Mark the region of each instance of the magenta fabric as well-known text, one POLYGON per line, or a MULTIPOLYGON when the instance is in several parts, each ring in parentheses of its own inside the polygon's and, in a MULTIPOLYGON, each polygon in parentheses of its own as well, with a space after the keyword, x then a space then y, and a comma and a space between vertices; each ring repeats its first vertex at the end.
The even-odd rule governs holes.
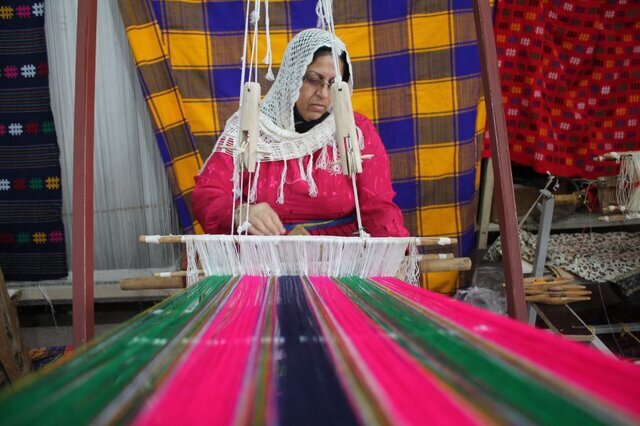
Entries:
MULTIPOLYGON (((317 197, 310 197, 308 183, 301 177, 297 158, 287 161, 286 183, 284 187, 284 204, 276 204, 284 163, 280 161, 261 163, 255 203, 268 202, 285 224, 314 220, 328 220, 355 215, 355 200, 350 177, 314 168, 313 174, 318 190, 317 197)), ((356 113, 355 120, 364 137, 363 155, 372 155, 371 159, 363 159, 363 172, 357 175, 357 186, 363 225, 366 231, 373 236, 409 236, 408 232, 404 226, 401 211, 392 201, 395 194, 391 185, 389 159, 378 133, 369 119, 356 113)), ((215 152, 208 161, 200 175, 196 177, 196 184, 192 197, 193 212, 207 234, 226 234, 230 232, 232 208, 232 181, 233 161, 230 155, 215 152)), ((343 226, 332 235, 348 235, 352 232, 343 226)), ((244 173, 244 199, 246 199, 249 175, 244 173)), ((314 163, 320 154, 319 150, 312 155, 314 163)), ((305 170, 310 157, 304 157, 305 170)), ((328 147, 329 158, 332 158, 332 148, 328 147)))

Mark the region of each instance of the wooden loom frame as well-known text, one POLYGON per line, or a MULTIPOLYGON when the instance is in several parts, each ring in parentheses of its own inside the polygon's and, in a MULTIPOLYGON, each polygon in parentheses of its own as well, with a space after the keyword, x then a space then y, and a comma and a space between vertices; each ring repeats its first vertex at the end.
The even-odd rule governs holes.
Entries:
MULTIPOLYGON (((97 23, 97 0, 78 0, 74 123, 73 200, 72 241, 73 345, 78 347, 94 338, 94 268, 93 213, 95 88, 96 31, 97 23)), ((474 16, 481 61, 482 77, 488 118, 487 123, 491 141, 491 152, 494 165, 500 234, 503 250, 508 316, 523 322, 527 321, 515 204, 506 126, 497 62, 497 58, 489 0, 474 0, 474 16)))

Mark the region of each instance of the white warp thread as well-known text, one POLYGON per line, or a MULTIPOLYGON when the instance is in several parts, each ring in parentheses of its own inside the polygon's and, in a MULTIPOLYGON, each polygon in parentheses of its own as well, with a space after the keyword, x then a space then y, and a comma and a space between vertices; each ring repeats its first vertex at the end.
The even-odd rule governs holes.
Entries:
POLYGON ((397 276, 404 263, 407 268, 406 282, 417 284, 417 267, 419 258, 415 244, 415 238, 371 238, 304 236, 269 237, 259 236, 196 235, 185 236, 187 244, 188 265, 187 272, 189 286, 198 280, 198 269, 197 259, 206 276, 233 275, 280 276, 284 275, 325 276, 339 277, 346 276, 358 276, 363 278, 377 276, 397 276), (408 248, 410 257, 405 256, 408 248))

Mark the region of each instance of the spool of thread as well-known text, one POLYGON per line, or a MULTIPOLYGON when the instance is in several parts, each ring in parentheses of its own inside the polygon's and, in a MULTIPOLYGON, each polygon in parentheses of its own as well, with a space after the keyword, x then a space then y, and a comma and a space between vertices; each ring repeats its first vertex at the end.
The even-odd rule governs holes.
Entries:
POLYGON ((617 188, 617 198, 619 206, 624 207, 626 211, 633 212, 640 212, 640 152, 634 152, 629 155, 626 155, 620 159, 620 171, 617 188))

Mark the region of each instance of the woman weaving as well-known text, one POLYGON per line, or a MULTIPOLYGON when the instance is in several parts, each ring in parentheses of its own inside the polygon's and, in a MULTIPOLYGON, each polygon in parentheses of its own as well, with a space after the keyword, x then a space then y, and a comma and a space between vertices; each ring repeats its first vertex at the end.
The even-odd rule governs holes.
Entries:
MULTIPOLYGON (((330 33, 316 28, 300 32, 287 46, 277 78, 260 105, 260 135, 258 147, 259 162, 255 174, 244 173, 240 182, 236 181, 236 188, 242 188, 242 197, 250 203, 247 216, 247 203, 235 206, 235 224, 246 223, 249 235, 281 235, 302 222, 307 232, 313 235, 328 235, 351 236, 358 230, 355 215, 355 197, 350 177, 340 173, 335 137, 335 121, 332 109, 330 86, 336 78, 330 33)), ((365 231, 372 236, 408 236, 408 231, 404 228, 401 211, 392 201, 395 194, 390 183, 389 160, 379 135, 371 122, 365 116, 355 113, 355 123, 362 138, 362 173, 357 174, 356 180, 362 223, 365 231)), ((235 113, 229 120, 210 157, 197 177, 192 199, 194 214, 208 234, 223 234, 229 232, 232 221, 234 178, 234 141, 238 136, 239 114, 235 113)), ((353 87, 349 56, 343 43, 335 37, 332 44, 339 53, 342 79, 353 87)))

